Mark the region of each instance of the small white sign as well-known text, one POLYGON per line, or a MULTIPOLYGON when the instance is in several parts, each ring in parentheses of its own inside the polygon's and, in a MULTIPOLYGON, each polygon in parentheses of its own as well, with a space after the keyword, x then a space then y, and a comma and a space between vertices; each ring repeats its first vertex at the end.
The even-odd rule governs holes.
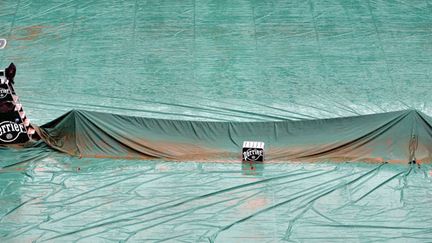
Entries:
POLYGON ((5 39, 0 38, 0 49, 4 49, 5 48, 7 44, 7 40, 5 39))
POLYGON ((263 162, 264 160, 264 146, 265 146, 264 142, 256 141, 244 141, 243 143, 242 156, 242 161, 246 161, 263 162))
POLYGON ((243 147, 252 148, 257 148, 264 149, 265 144, 263 143, 265 142, 251 141, 244 141, 243 143, 243 147))

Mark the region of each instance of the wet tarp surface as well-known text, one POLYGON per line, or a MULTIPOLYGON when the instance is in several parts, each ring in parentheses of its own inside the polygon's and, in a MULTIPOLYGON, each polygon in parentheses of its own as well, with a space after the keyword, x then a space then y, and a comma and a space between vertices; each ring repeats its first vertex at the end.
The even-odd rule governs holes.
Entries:
POLYGON ((145 159, 158 158, 178 160, 203 160, 238 161, 243 141, 263 141, 266 145, 265 158, 267 162, 278 161, 364 161, 405 163, 409 161, 430 162, 432 149, 432 136, 431 118, 414 110, 403 111, 380 114, 351 117, 313 120, 266 122, 212 122, 153 119, 103 113, 74 110, 40 128, 40 134, 45 142, 60 151, 80 157, 125 158, 140 158, 145 159))
POLYGON ((76 159, 53 153, 29 157, 34 151, 19 152, 3 150, 13 162, 27 162, 0 170, 1 200, 0 236, 3 242, 118 242, 122 241, 135 242, 278 242, 282 241, 303 242, 426 242, 432 240, 432 219, 430 215, 432 172, 430 165, 412 166, 390 164, 342 163, 317 163, 305 164, 297 163, 265 164, 252 170, 247 166, 230 163, 182 163, 154 161, 76 159))
POLYGON ((93 1, 77 0, 65 1, 1 0, 0 5, 0 37, 9 40, 6 48, 0 50, 0 67, 6 67, 11 61, 17 65, 16 90, 31 121, 40 125, 44 141, 22 148, 0 148, 0 242, 278 242, 282 241, 301 242, 432 242, 431 190, 430 131, 432 109, 429 101, 432 71, 432 0, 392 1, 388 0, 348 1, 254 1, 250 0, 228 1, 213 0, 205 1, 93 1), (268 144, 269 161, 263 164, 243 164, 234 159, 243 141, 259 137, 268 144), (423 163, 408 165, 414 157, 423 163), (375 163, 344 163, 364 160, 375 163), (199 152, 200 156, 191 156, 190 150, 199 152))
POLYGON ((73 109, 80 109, 120 113, 128 115, 175 119, 236 120, 270 120, 292 118, 325 118, 377 113, 413 108, 432 116, 428 98, 431 86, 432 44, 431 31, 432 19, 431 0, 410 1, 375 0, 361 1, 272 1, 241 0, 236 2, 213 0, 201 1, 187 0, 175 1, 87 1, 83 0, 42 2, 27 0, 2 0, 0 4, 0 35, 8 40, 8 46, 0 52, 1 66, 6 67, 12 60, 18 67, 16 87, 24 105, 34 122, 43 124, 73 109))

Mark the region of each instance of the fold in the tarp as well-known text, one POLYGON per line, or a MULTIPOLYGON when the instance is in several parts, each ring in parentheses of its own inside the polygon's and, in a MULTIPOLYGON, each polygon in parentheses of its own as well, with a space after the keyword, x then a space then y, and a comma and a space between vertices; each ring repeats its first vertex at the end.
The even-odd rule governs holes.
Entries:
POLYGON ((176 160, 219 161, 232 161, 239 160, 243 141, 263 141, 266 145, 266 161, 367 161, 405 163, 414 160, 418 162, 427 162, 431 159, 432 137, 431 118, 415 110, 409 110, 361 116, 330 119, 291 121, 292 120, 269 122, 214 122, 153 119, 79 110, 73 110, 55 120, 40 127, 38 131, 43 140, 53 148, 71 155, 82 157, 94 157, 148 159, 160 158, 176 160))

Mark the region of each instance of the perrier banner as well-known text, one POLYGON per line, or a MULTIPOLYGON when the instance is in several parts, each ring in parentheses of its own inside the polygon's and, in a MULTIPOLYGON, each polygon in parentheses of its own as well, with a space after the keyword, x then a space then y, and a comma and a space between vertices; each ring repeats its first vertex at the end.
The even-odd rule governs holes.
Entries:
POLYGON ((0 113, 0 144, 11 144, 24 143, 29 140, 25 126, 21 119, 18 111, 12 111, 14 112, 0 113))
POLYGON ((12 96, 12 92, 10 90, 8 86, 8 84, 4 83, 2 84, 0 84, 0 102, 8 101, 12 101, 13 100, 12 96))
POLYGON ((15 144, 24 143, 29 141, 29 137, 27 133, 26 125, 25 125, 21 116, 20 112, 23 113, 22 108, 18 109, 16 102, 14 100, 13 94, 11 86, 7 83, 2 83, 0 86, 0 144, 15 144))

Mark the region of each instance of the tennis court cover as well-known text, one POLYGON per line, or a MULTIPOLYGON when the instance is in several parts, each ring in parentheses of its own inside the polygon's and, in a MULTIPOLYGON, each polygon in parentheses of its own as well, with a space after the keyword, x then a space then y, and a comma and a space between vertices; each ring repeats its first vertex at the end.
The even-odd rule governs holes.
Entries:
POLYGON ((248 1, 113 1, 22 1, 4 0, 0 4, 1 67, 16 63, 15 91, 41 139, 21 147, 0 147, 0 242, 360 242, 424 242, 432 240, 432 186, 431 152, 432 148, 432 111, 430 102, 432 54, 432 1, 248 1), (265 143, 264 163, 241 162, 242 145, 246 140, 265 143))

